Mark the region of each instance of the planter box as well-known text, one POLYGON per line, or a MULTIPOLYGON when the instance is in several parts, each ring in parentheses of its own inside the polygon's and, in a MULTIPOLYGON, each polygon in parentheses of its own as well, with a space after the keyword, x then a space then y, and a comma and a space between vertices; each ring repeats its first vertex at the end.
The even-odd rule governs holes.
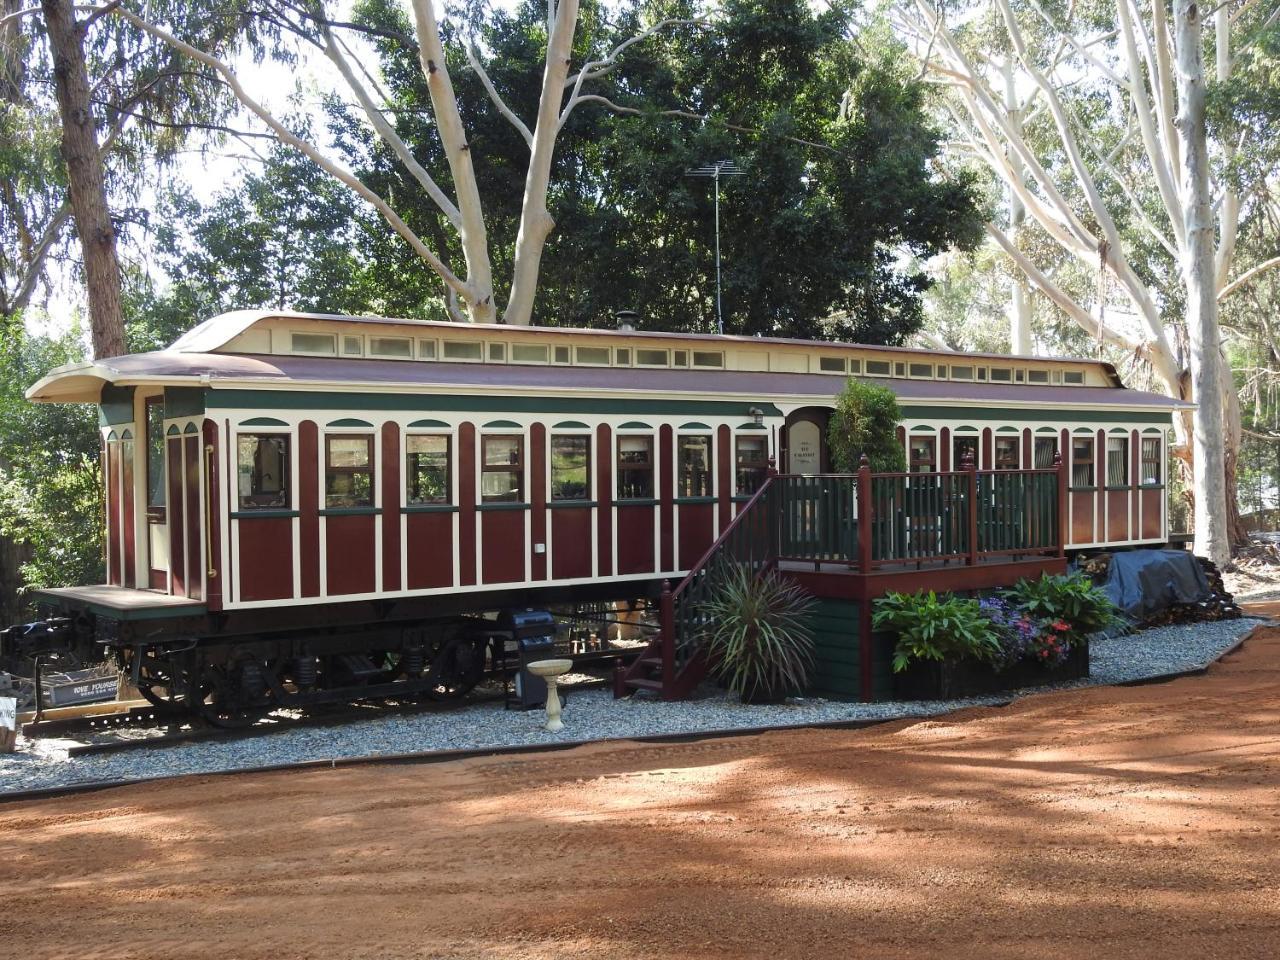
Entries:
POLYGON ((1089 655, 1088 640, 1075 644, 1066 660, 1059 666, 1050 668, 1024 659, 999 674, 986 664, 968 660, 949 662, 913 661, 905 671, 893 674, 894 698, 898 700, 949 700, 990 694, 1015 689, 1089 677, 1089 655))

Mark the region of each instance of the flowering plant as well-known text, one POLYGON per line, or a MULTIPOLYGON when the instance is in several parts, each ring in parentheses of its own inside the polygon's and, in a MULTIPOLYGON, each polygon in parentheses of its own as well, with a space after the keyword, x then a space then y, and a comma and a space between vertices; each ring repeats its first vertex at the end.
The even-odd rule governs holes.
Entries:
POLYGON ((1030 652, 1031 658, 1050 667, 1061 665, 1066 660, 1071 650, 1073 628, 1071 624, 1059 618, 1054 620, 1041 622, 1030 652))
POLYGON ((1022 659, 1033 656, 1039 631, 1037 624, 1013 603, 998 597, 990 597, 979 600, 980 611, 990 620, 998 641, 999 649, 992 662, 997 671, 1003 671, 1022 659))

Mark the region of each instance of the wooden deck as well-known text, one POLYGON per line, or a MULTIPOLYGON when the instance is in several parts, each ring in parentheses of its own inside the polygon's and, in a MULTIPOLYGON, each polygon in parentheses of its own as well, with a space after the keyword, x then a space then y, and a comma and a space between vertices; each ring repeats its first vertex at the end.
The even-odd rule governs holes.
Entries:
POLYGON ((31 591, 36 604, 46 604, 61 609, 72 607, 89 610, 97 614, 119 620, 138 620, 194 616, 202 616, 206 611, 206 605, 201 601, 173 596, 156 591, 108 585, 92 585, 78 587, 48 588, 31 591))

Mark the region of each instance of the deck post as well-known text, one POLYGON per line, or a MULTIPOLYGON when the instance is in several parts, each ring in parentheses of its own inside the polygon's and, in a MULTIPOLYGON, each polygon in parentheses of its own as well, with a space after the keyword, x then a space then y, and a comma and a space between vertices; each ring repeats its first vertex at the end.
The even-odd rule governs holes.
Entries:
POLYGON ((857 475, 858 521, 858 554, 860 571, 865 575, 870 573, 872 562, 872 500, 870 463, 867 455, 863 454, 860 459, 860 463, 857 475))
POLYGON ((968 555, 966 559, 966 564, 972 566, 978 564, 978 497, 977 464, 971 451, 966 450, 961 469, 966 472, 968 493, 967 498, 968 555))
POLYGON ((675 632, 674 599, 669 580, 663 580, 660 601, 660 618, 662 653, 662 671, 663 699, 670 699, 673 695, 675 675, 675 632))
POLYGON ((1058 540, 1057 557, 1064 557, 1068 534, 1068 498, 1067 467, 1061 451, 1055 451, 1053 464, 1057 473, 1057 484, 1058 540))

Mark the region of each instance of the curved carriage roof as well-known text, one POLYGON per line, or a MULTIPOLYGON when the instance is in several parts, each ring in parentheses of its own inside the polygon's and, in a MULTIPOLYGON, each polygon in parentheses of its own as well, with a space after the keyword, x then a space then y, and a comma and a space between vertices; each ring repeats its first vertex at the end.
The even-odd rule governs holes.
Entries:
MULTIPOLYGON (((197 352, 172 348, 163 351, 125 356, 58 368, 28 389, 28 399, 47 402, 98 402, 102 387, 151 384, 229 389, 367 389, 382 392, 537 394, 661 394, 667 396, 720 396, 745 399, 786 399, 831 401, 843 382, 828 374, 670 369, 635 369, 458 363, 197 352)), ((1119 387, 1027 385, 877 378, 907 403, 938 403, 1174 409, 1191 405, 1162 395, 1119 387)))

